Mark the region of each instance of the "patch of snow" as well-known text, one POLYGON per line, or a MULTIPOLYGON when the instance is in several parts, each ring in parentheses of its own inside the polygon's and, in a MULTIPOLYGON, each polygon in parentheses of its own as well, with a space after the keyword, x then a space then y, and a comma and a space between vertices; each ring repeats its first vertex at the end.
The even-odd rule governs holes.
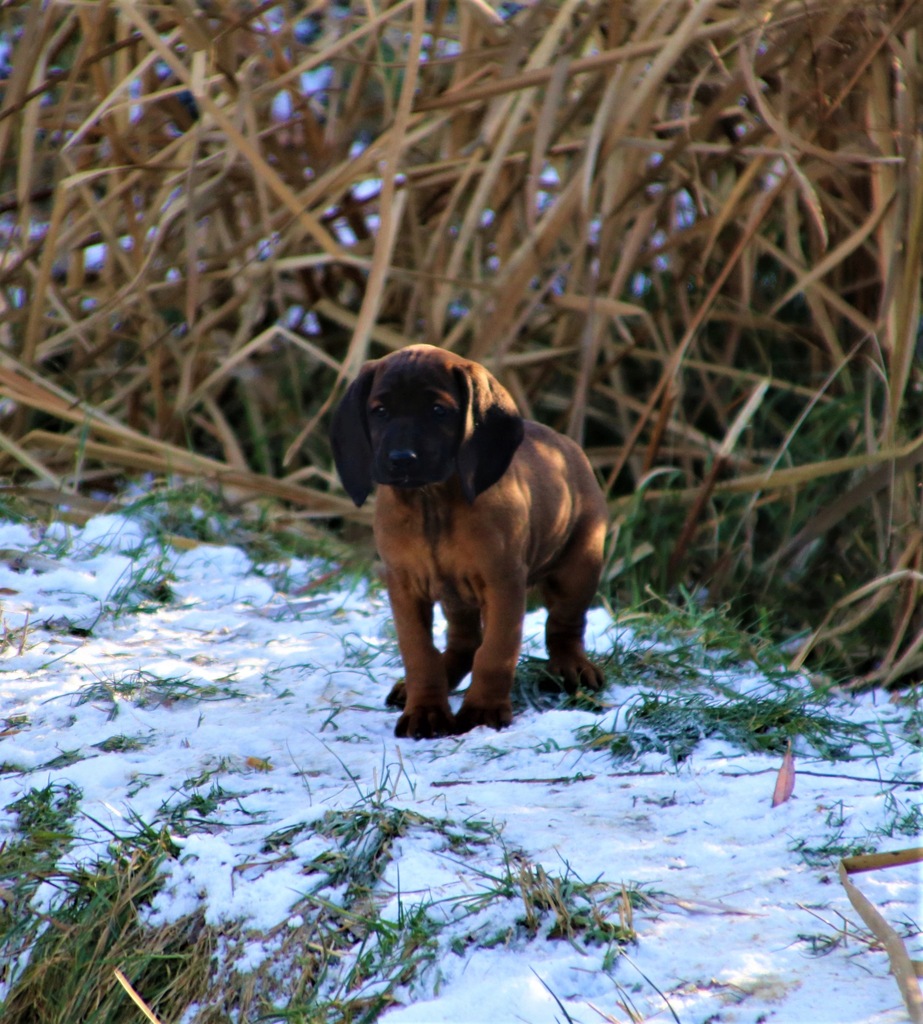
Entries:
MULTIPOLYGON (((79 842, 68 855, 72 862, 103 856, 113 834, 126 835, 138 819, 159 828, 178 820, 177 856, 165 862, 164 886, 146 912, 150 924, 165 923, 201 909, 212 924, 240 924, 249 935, 237 967, 252 970, 273 953, 258 935, 299 920, 300 904, 319 882, 318 863, 336 847, 334 814, 372 805, 412 814, 374 891, 383 919, 392 922, 421 905, 457 941, 397 994, 402 1002, 382 1015, 389 1024, 548 1021, 562 1019, 561 1003, 575 1020, 624 1019, 627 1000, 645 1020, 806 1022, 817 1024, 893 1024, 905 1018, 884 952, 853 942, 812 958, 809 936, 835 938, 844 918, 859 923, 832 869, 798 853, 838 835, 886 850, 914 844, 912 838, 886 835, 900 807, 918 807, 918 752, 902 734, 903 711, 872 694, 836 704, 836 715, 863 725, 875 754, 836 764, 800 755, 794 798, 774 809, 769 806, 781 758, 742 752, 725 741, 706 739, 681 764, 651 751, 625 763, 579 741, 580 728, 624 729, 625 710, 651 682, 609 686, 609 711, 522 709, 510 728, 416 743, 395 739, 384 697, 401 673, 387 601, 370 586, 315 594, 306 588, 328 568, 313 560, 260 568, 237 548, 205 545, 180 553, 161 547, 138 520, 100 515, 83 528, 52 526, 43 535, 20 524, 0 524, 0 573, 6 641, 0 653, 0 719, 8 723, 0 760, 0 842, 15 840, 16 817, 8 807, 34 787, 69 784, 82 790, 79 842), (491 935, 514 934, 523 904, 478 902, 502 877, 513 855, 561 878, 640 887, 650 901, 633 912, 638 944, 604 968, 604 948, 548 939, 489 941, 491 935), (165 602, 115 602, 112 595, 146 575, 170 578, 165 602), (476 826, 483 841, 448 843, 447 834, 476 826), (214 802, 199 818, 185 806, 191 798, 214 802), (107 752, 98 745, 122 737, 137 742, 107 752)), ((862 886, 893 922, 919 922, 919 866, 864 877, 862 886)), ((588 624, 588 645, 604 655, 639 642, 630 631, 596 608, 588 624)), ((750 665, 735 673, 721 668, 721 684, 749 694, 772 685, 750 665)), ((541 656, 544 614, 527 616, 525 651, 541 656)), ((51 906, 55 888, 44 884, 34 896, 36 910, 51 906)), ((327 887, 323 899, 343 903, 345 890, 327 887)))

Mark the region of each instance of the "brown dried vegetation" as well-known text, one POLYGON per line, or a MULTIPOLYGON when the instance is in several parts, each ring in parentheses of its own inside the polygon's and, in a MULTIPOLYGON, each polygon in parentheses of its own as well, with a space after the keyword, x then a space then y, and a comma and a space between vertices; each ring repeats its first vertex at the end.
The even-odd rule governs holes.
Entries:
POLYGON ((609 490, 613 513, 612 586, 700 587, 752 617, 761 608, 807 637, 802 650, 832 652, 859 683, 891 685, 919 678, 923 667, 923 404, 920 342, 923 241, 923 3, 834 0, 540 2, 496 10, 484 0, 379 3, 104 2, 3 5, 2 39, 12 44, 0 88, 0 437, 5 476, 71 495, 116 485, 122 473, 184 474, 217 482, 236 499, 270 496, 317 517, 355 514, 334 481, 324 427, 331 393, 366 358, 413 341, 440 343, 489 363, 527 412, 581 439, 609 490))

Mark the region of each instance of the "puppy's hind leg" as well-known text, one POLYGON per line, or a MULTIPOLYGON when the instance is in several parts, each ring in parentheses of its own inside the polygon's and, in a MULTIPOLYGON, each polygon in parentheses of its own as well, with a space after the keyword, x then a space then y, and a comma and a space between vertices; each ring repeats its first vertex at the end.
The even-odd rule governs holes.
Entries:
POLYGON ((586 613, 596 595, 601 575, 605 524, 594 522, 576 530, 566 550, 553 571, 541 582, 540 589, 548 614, 546 626, 546 645, 549 658, 549 670, 562 679, 569 690, 576 690, 580 685, 595 692, 604 686, 603 672, 588 658, 584 645, 586 613))

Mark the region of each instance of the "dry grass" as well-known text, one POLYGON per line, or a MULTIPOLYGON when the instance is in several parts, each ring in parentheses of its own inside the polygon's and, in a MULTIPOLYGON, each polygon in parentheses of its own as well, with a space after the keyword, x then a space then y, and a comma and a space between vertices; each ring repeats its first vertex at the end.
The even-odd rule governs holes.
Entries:
POLYGON ((213 478, 235 497, 276 496, 315 516, 352 513, 333 482, 324 426, 331 390, 365 358, 415 340, 444 344, 491 364, 527 411, 582 439, 611 493, 619 583, 706 585, 713 600, 784 611, 790 629, 815 628, 801 653, 835 653, 859 682, 890 685, 919 678, 923 667, 923 403, 919 346, 923 265, 923 4, 837 0, 539 2, 498 15, 482 0, 404 0, 390 5, 111 2, 4 5, 3 38, 15 41, 0 104, 0 437, 4 473, 69 492, 113 487, 126 471, 213 478))

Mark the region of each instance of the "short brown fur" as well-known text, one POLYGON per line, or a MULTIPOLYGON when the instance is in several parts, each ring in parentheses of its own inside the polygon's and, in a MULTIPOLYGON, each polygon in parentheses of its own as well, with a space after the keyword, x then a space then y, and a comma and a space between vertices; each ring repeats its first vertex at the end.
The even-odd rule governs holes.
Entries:
POLYGON ((334 414, 331 436, 337 466, 346 489, 358 506, 378 484, 374 525, 406 675, 389 696, 389 703, 404 706, 395 730, 398 736, 428 737, 463 732, 481 724, 501 729, 512 721, 510 694, 520 650, 527 587, 537 584, 548 610, 546 638, 550 670, 571 686, 602 687, 602 672, 588 659, 583 642, 586 612, 599 587, 607 506, 584 452, 571 440, 542 425, 521 418, 510 395, 483 366, 432 346, 414 345, 364 365, 334 414), (433 604, 440 602, 448 623, 447 649, 440 654, 432 639, 433 604), (452 714, 447 696, 471 670, 474 676, 457 715, 452 714))

